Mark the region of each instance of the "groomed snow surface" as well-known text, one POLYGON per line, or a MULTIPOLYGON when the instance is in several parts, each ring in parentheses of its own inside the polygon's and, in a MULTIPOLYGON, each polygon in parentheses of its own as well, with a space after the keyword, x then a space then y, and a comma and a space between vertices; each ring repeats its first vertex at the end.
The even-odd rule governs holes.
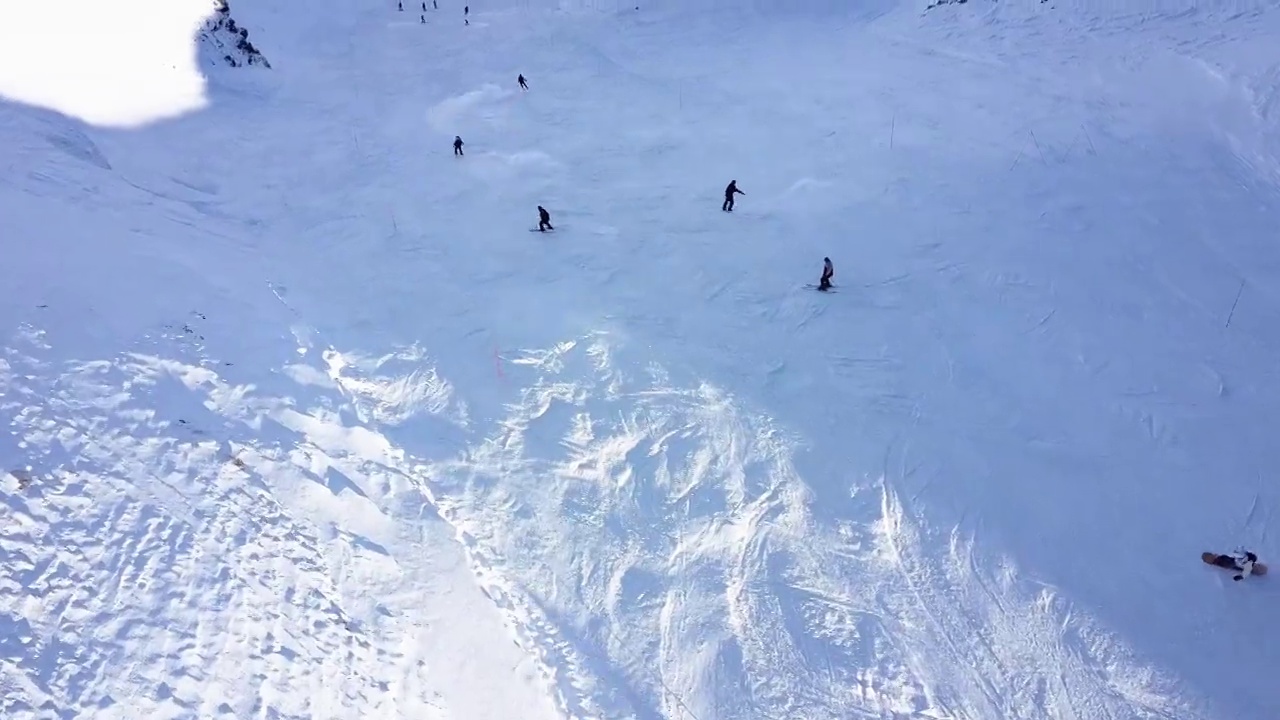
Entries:
POLYGON ((1280 568, 1276 428, 1280 428, 1280 6, 1267 2, 815 2, 484 2, 419 3, 234 1, 229 12, 272 67, 229 67, 204 28, 215 10, 202 0, 47 3, 0 3, 0 417, 0 718, 851 720, 861 718, 1265 720, 1280 717, 1280 596, 1274 576, 1237 582, 1198 555, 1246 545, 1280 568), (836 293, 813 291, 824 255, 834 260, 836 293), (733 214, 718 209, 729 179, 746 191, 733 214), (551 211, 554 233, 534 233, 539 203, 551 211))

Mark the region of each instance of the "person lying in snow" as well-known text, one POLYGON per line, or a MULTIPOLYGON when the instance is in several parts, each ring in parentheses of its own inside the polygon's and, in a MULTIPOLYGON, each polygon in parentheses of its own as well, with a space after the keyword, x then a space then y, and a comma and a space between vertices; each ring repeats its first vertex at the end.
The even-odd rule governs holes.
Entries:
POLYGON ((1240 581, 1249 575, 1265 573, 1265 566, 1259 568, 1257 555, 1242 548, 1238 548, 1234 553, 1226 554, 1203 553, 1205 562, 1227 569, 1238 571, 1233 577, 1233 581, 1240 581))
POLYGON ((1242 548, 1236 551, 1231 557, 1235 561, 1236 567, 1240 572, 1232 578, 1235 581, 1240 581, 1245 577, 1253 573, 1254 566, 1258 560, 1257 555, 1242 548))

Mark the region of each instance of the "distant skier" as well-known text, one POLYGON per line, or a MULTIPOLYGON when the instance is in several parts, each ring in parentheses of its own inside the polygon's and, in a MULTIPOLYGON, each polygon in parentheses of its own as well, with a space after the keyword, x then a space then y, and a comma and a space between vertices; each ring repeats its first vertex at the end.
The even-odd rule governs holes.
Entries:
POLYGON ((438 7, 437 0, 433 0, 433 9, 438 10, 438 7))
POLYGON ((518 83, 520 87, 524 90, 528 90, 528 86, 525 78, 522 74, 518 74, 518 83))
POLYGON ((539 205, 538 210, 540 219, 539 222, 539 231, 544 232, 548 230, 554 230, 551 224, 549 212, 543 207, 539 205))
POLYGON ((398 1, 398 10, 402 12, 403 10, 403 3, 398 1))
POLYGON ((425 12, 427 8, 426 7, 425 0, 424 0, 421 5, 422 5, 422 10, 425 12))
POLYGON ((425 24, 425 14, 421 14, 420 17, 420 24, 425 24))
POLYGON ((832 287, 831 279, 834 275, 834 271, 832 262, 829 257, 824 257, 824 266, 818 289, 825 291, 832 287))
POLYGON ((469 6, 464 6, 464 24, 469 26, 469 6))
POLYGON ((736 184, 736 180, 732 180, 726 188, 724 195, 724 202, 722 205, 722 211, 732 212, 734 205, 734 194, 740 194, 745 195, 745 193, 737 188, 736 184))
POLYGON ((453 145, 455 156, 460 156, 464 155, 463 150, 463 146, 464 144, 460 136, 455 136, 455 139, 453 145))

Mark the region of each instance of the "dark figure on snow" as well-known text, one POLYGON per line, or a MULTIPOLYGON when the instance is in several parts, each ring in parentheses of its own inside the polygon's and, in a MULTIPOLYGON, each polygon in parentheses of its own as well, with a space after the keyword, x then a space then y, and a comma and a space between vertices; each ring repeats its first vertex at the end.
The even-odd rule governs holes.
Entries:
POLYGON ((425 24, 425 14, 421 14, 423 15, 420 15, 420 24, 425 24))
POLYGON ((403 10, 403 6, 402 2, 398 2, 398 10, 402 12, 403 10))
POLYGON ((464 6, 464 16, 468 16, 469 14, 469 6, 464 6))
POLYGON ((437 0, 433 0, 433 9, 439 10, 438 9, 438 7, 437 0))
POLYGON ((824 291, 832 287, 831 279, 834 275, 834 271, 832 262, 829 257, 824 257, 824 266, 818 289, 824 291))
POLYGON ((422 10, 425 12, 427 8, 426 7, 425 0, 422 3, 422 10))
POLYGON ((521 73, 518 77, 518 84, 523 90, 527 90, 528 86, 525 78, 521 73))
POLYGON ((551 224, 549 213, 545 208, 539 205, 538 210, 540 219, 539 222, 539 231, 544 232, 548 230, 554 230, 551 224))
POLYGON ((1225 568, 1239 571, 1233 578, 1234 581, 1239 581, 1252 574, 1258 557, 1253 553, 1242 548, 1230 555, 1219 555, 1213 563, 1225 568))
POLYGON ((740 194, 745 195, 745 193, 737 188, 735 179, 729 183, 725 190, 724 202, 722 205, 722 210, 730 212, 733 210, 734 204, 734 194, 740 194))
POLYGON ((464 155, 462 148, 464 144, 460 136, 455 136, 455 139, 453 145, 455 156, 460 156, 464 155))

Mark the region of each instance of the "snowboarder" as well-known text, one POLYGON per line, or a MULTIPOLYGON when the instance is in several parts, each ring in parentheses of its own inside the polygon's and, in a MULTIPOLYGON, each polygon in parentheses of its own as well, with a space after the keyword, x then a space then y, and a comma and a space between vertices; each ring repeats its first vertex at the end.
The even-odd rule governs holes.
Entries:
POLYGON ((523 90, 527 90, 528 86, 525 78, 522 74, 518 74, 518 84, 523 90))
POLYGON ((1239 581, 1253 573, 1254 566, 1258 558, 1255 554, 1242 548, 1232 555, 1239 573, 1232 577, 1234 581, 1239 581))
POLYGON ((724 202, 722 205, 722 211, 732 212, 734 205, 734 194, 740 194, 745 195, 745 193, 737 188, 736 184, 736 180, 732 180, 726 188, 724 196, 724 202))
POLYGON ((420 24, 425 24, 425 14, 421 14, 420 17, 420 24))
POLYGON ((834 275, 834 271, 832 262, 829 257, 824 257, 824 268, 821 277, 818 289, 825 291, 832 287, 831 279, 834 275))
POLYGON ((460 136, 455 136, 455 139, 453 145, 455 156, 460 156, 464 155, 462 148, 464 144, 460 136))
POLYGON ((1256 554, 1241 548, 1230 554, 1219 554, 1208 552, 1202 553, 1202 558, 1206 563, 1227 569, 1237 571, 1232 580, 1239 581, 1250 575, 1262 575, 1266 573, 1267 567, 1259 562, 1256 554))
POLYGON ((538 210, 540 219, 539 222, 539 231, 544 232, 548 230, 554 230, 550 222, 549 212, 543 207, 539 205, 538 210))
POLYGON ((398 1, 398 10, 402 12, 403 10, 403 6, 402 2, 398 1))

